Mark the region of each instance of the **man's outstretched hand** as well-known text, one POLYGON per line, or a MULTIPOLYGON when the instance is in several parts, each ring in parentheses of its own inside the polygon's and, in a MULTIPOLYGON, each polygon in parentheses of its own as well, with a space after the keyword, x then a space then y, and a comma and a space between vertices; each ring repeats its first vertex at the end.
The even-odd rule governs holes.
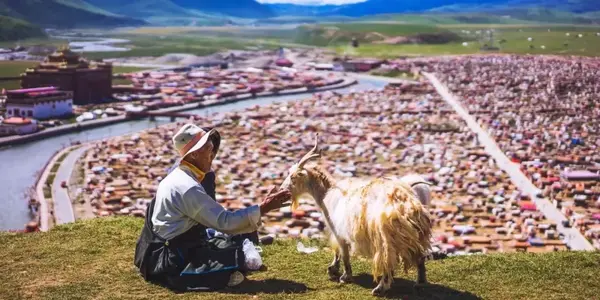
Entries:
POLYGON ((290 191, 286 190, 281 190, 277 192, 277 187, 273 186, 267 196, 259 206, 260 208, 261 215, 263 215, 270 211, 286 206, 290 206, 289 200, 291 199, 291 195, 290 191))

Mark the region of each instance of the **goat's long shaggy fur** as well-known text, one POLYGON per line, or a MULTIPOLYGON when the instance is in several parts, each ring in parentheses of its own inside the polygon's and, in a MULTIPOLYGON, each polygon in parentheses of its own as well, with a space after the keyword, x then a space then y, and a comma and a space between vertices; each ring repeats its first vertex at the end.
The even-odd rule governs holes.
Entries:
POLYGON ((405 272, 416 266, 421 259, 426 256, 430 248, 431 230, 431 224, 428 212, 421 203, 418 196, 408 183, 399 179, 376 179, 369 181, 350 180, 337 183, 327 172, 318 167, 304 168, 305 172, 303 176, 292 175, 292 193, 295 197, 293 203, 297 203, 297 195, 304 193, 311 194, 323 211, 326 220, 337 242, 344 242, 350 244, 353 253, 373 259, 372 272, 375 281, 379 276, 386 276, 393 279, 393 273, 399 263, 403 264, 405 272))

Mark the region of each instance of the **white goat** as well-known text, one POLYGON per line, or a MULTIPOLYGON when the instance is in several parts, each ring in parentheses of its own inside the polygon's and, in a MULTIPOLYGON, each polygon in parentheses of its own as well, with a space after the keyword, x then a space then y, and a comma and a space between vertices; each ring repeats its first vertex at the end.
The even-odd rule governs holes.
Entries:
POLYGON ((352 180, 338 183, 321 167, 304 167, 307 162, 320 157, 317 138, 314 148, 301 159, 299 163, 291 167, 288 176, 280 188, 289 189, 292 195, 292 203, 294 210, 298 204, 298 198, 303 194, 311 195, 321 209, 327 224, 330 229, 332 246, 335 251, 334 260, 328 268, 328 274, 331 279, 346 283, 352 281, 352 271, 350 261, 350 249, 355 254, 373 259, 372 274, 376 282, 380 278, 378 286, 371 291, 373 295, 382 295, 391 287, 394 271, 399 263, 403 264, 405 272, 412 267, 418 267, 418 284, 426 284, 425 258, 430 248, 430 241, 432 232, 429 214, 419 200, 428 204, 430 197, 429 186, 418 176, 408 176, 401 179, 381 178, 365 181, 352 180), (340 257, 344 264, 344 274, 340 275, 340 257), (411 189, 411 185, 420 186, 421 191, 411 189))

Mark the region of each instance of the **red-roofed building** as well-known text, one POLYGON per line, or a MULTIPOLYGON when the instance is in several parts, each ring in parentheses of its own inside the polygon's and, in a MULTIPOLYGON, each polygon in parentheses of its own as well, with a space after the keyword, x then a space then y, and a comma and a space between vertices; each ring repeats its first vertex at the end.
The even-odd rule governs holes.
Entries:
POLYGON ((386 62, 385 61, 376 59, 357 59, 353 60, 350 60, 342 62, 343 67, 345 71, 354 72, 367 72, 377 68, 382 64, 386 62))
POLYGON ((46 87, 42 88, 37 88, 13 90, 7 91, 6 96, 6 117, 16 117, 40 119, 40 120, 54 118, 69 116, 73 114, 73 93, 68 91, 61 91, 54 87, 46 87))
POLYGON ((535 203, 528 201, 521 201, 520 204, 520 209, 523 211, 536 211, 537 209, 535 203))
POLYGON ((280 58, 275 61, 275 64, 280 67, 291 67, 295 64, 292 62, 288 59, 284 58, 280 58))
POLYGON ((22 88, 33 88, 47 86, 55 86, 62 90, 73 92, 73 103, 79 105, 97 103, 112 99, 112 65, 109 63, 90 63, 66 47, 50 55, 38 67, 27 69, 22 77, 21 84, 22 88))
POLYGON ((0 136, 19 135, 24 135, 33 133, 37 131, 37 121, 32 119, 16 117, 9 117, 11 118, 4 119, 0 125, 0 136))

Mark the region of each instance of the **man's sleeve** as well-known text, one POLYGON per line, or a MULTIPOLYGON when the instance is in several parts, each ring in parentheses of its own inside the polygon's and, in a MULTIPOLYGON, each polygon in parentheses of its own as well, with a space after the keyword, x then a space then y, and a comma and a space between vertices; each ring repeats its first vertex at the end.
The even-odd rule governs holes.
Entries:
POLYGON ((183 196, 182 212, 199 223, 207 227, 229 234, 239 234, 252 232, 258 229, 261 219, 259 206, 257 205, 231 212, 226 210, 209 196, 200 186, 189 189, 183 196))

